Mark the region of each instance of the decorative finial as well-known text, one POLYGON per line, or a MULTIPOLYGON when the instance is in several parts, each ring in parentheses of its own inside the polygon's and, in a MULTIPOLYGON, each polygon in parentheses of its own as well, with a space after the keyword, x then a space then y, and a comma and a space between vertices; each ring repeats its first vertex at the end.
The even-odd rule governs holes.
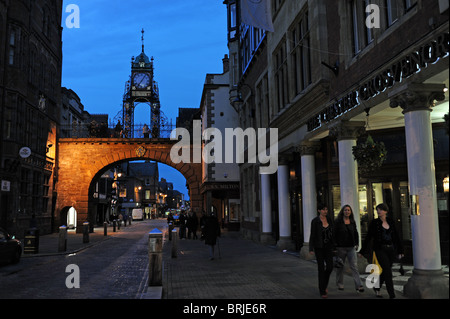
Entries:
POLYGON ((141 36, 142 44, 142 51, 144 54, 144 34, 145 32, 143 28, 141 32, 142 34, 142 38, 141 36))

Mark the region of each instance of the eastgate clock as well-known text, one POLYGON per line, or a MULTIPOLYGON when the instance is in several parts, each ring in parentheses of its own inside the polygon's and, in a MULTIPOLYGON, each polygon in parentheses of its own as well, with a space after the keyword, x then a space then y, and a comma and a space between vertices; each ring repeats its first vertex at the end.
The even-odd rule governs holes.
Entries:
POLYGON ((134 75, 133 79, 133 83, 135 87, 139 89, 143 89, 147 88, 150 84, 150 78, 148 74, 144 73, 138 73, 134 75))

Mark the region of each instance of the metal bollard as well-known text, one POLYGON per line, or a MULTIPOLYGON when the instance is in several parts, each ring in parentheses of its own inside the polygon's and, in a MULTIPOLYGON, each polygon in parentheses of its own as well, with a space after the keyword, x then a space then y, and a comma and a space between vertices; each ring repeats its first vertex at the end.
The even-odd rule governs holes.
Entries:
POLYGON ((104 227, 104 236, 107 236, 107 227, 108 225, 106 221, 103 223, 104 227))
POLYGON ((172 249, 171 254, 172 252, 172 258, 177 258, 177 231, 178 230, 174 229, 172 231, 172 249))
POLYGON ((65 252, 67 249, 67 228, 66 226, 62 226, 60 227, 59 228, 59 237, 58 248, 58 252, 65 252))
POLYGON ((89 222, 84 222, 83 225, 83 243, 89 243, 89 222))
POLYGON ((113 223, 113 232, 116 232, 116 221, 114 218, 113 223))
POLYGON ((173 240, 172 239, 172 231, 174 228, 173 223, 169 223, 169 241, 173 240))
POLYGON ((148 286, 162 286, 162 252, 163 234, 159 229, 155 228, 149 234, 148 245, 149 267, 149 273, 148 286))

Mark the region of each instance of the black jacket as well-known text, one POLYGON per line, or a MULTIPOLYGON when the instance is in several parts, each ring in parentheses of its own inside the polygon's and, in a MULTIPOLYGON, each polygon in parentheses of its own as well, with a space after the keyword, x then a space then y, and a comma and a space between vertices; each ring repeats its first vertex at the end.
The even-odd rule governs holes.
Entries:
POLYGON ((348 244, 344 242, 348 235, 353 241, 353 246, 358 246, 359 244, 359 237, 357 229, 356 224, 355 222, 352 222, 348 225, 345 224, 343 219, 336 219, 334 223, 334 231, 333 233, 334 237, 334 241, 337 247, 345 247, 349 245, 348 244))
MULTIPOLYGON (((361 250, 361 255, 370 255, 371 251, 381 249, 383 244, 382 233, 383 233, 382 224, 382 220, 378 218, 372 221, 369 226, 367 235, 364 241, 363 246, 361 250)), ((397 254, 403 254, 403 246, 399 234, 396 229, 394 221, 388 218, 386 220, 389 225, 391 232, 392 243, 397 254)))
POLYGON ((333 240, 333 226, 330 219, 328 219, 329 226, 328 227, 330 232, 331 232, 330 236, 329 241, 328 243, 324 243, 324 240, 322 223, 319 216, 316 216, 311 222, 311 229, 309 243, 309 251, 314 251, 315 248, 323 248, 326 246, 328 246, 332 248, 335 246, 333 240))

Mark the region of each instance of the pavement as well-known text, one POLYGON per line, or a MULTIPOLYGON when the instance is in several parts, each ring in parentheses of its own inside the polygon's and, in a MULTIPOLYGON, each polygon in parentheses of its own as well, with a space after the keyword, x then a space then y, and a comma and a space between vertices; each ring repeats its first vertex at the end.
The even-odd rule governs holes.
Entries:
MULTIPOLYGON (((165 229, 163 252, 163 287, 150 287, 141 295, 140 299, 180 299, 184 300, 217 299, 280 299, 321 299, 318 289, 317 266, 315 260, 309 261, 300 258, 297 252, 283 252, 273 247, 264 245, 242 238, 238 232, 223 231, 215 250, 215 258, 210 260, 208 247, 201 240, 186 239, 168 240, 168 233, 165 229), (172 254, 174 243, 176 247, 176 253, 172 254)), ((83 234, 69 231, 67 238, 67 250, 63 252, 58 251, 58 233, 40 236, 39 243, 39 250, 37 254, 23 254, 21 258, 37 258, 52 255, 72 254, 99 244, 115 235, 111 226, 108 229, 108 236, 104 236, 103 227, 95 228, 93 233, 89 233, 89 243, 83 243, 83 234)), ((362 293, 355 290, 352 277, 348 275, 344 275, 344 291, 338 290, 335 284, 335 273, 333 270, 328 287, 328 299, 377 299, 372 289, 367 288, 362 293)), ((407 299, 402 294, 403 286, 407 281, 412 272, 412 266, 405 265, 406 274, 402 277, 398 271, 399 264, 393 266, 397 299, 407 299)), ((389 298, 384 286, 381 290, 385 300, 389 298)), ((367 274, 361 274, 361 278, 364 285, 367 274)), ((139 222, 133 221, 131 226, 126 226, 130 232, 134 224, 139 222)), ((445 267, 445 275, 448 279, 448 267, 445 267)), ((115 233, 123 231, 123 227, 115 233)))

